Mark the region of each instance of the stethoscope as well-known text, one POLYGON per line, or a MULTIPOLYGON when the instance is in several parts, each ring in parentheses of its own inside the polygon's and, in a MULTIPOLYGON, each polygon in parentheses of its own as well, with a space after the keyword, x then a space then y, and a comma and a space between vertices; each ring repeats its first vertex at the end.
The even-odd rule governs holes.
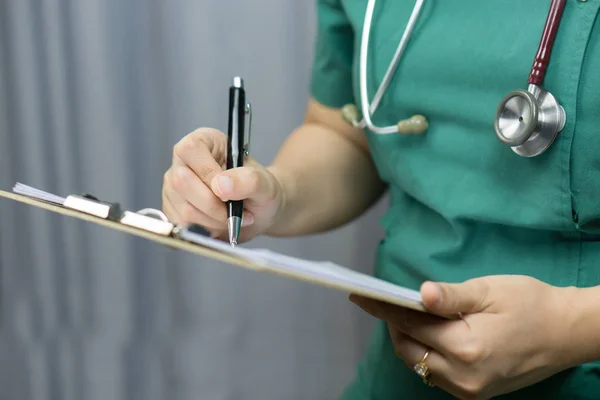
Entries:
MULTIPOLYGON (((565 111, 552 94, 541 87, 548 65, 553 45, 563 12, 567 0, 552 0, 537 53, 528 80, 528 90, 513 90, 502 99, 496 111, 494 125, 495 134, 501 142, 511 147, 515 153, 525 157, 531 157, 543 153, 554 141, 558 134, 564 127, 566 120, 565 111)), ((367 67, 369 38, 376 0, 368 0, 361 38, 359 61, 359 74, 360 112, 355 104, 345 105, 342 109, 342 117, 353 126, 367 129, 376 134, 417 134, 424 133, 428 128, 428 121, 423 115, 416 115, 407 120, 403 120, 392 126, 379 127, 372 122, 371 117, 376 111, 384 94, 388 88, 398 64, 408 42, 422 8, 423 0, 416 1, 411 15, 393 58, 371 103, 369 103, 367 87, 367 67), (358 121, 361 113, 363 119, 358 121)))

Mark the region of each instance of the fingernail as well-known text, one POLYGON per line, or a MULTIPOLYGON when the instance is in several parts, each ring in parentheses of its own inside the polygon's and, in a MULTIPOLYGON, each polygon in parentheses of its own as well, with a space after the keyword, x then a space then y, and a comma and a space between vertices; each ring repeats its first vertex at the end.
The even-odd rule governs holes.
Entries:
POLYGON ((253 224, 254 222, 254 218, 252 214, 243 214, 242 223, 242 227, 248 226, 253 224))
POLYGON ((217 179, 217 183, 220 190, 222 194, 228 194, 232 192, 233 190, 233 181, 230 177, 226 176, 219 176, 217 179))

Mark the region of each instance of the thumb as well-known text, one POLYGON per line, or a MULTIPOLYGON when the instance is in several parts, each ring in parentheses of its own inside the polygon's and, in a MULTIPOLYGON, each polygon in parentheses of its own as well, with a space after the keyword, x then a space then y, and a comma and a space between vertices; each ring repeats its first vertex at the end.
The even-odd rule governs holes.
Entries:
POLYGON ((251 167, 249 166, 230 169, 218 174, 214 177, 211 183, 211 189, 222 201, 231 200, 239 200, 250 199, 259 203, 269 201, 275 197, 275 186, 272 179, 267 171, 262 168, 251 167))
POLYGON ((457 284, 426 282, 421 286, 421 293, 424 306, 433 313, 444 316, 455 316, 459 314, 464 314, 480 312, 486 308, 486 300, 488 296, 489 288, 484 279, 474 279, 461 283, 457 284))

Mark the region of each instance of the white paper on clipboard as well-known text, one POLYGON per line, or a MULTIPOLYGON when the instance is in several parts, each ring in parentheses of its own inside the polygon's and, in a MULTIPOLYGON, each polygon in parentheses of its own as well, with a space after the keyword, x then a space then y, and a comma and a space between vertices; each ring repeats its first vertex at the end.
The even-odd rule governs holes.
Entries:
MULTIPOLYGON (((231 247, 229 244, 177 226, 176 234, 171 235, 166 232, 166 237, 156 238, 146 232, 142 235, 147 239, 152 240, 210 257, 224 254, 235 258, 236 264, 248 267, 256 270, 274 273, 320 285, 350 292, 354 292, 399 305, 421 311, 426 311, 422 305, 420 292, 400 286, 328 261, 314 261, 289 256, 266 249, 255 249, 242 246, 231 247), (201 249, 211 249, 213 253, 202 252, 201 249)), ((55 211, 63 211, 57 207, 68 206, 68 198, 55 195, 17 182, 13 192, 31 199, 56 205, 55 211)), ((124 218, 103 225, 115 228, 127 223, 124 218)), ((141 231, 129 228, 127 232, 137 234, 144 230, 142 225, 141 231)), ((0 191, 0 195, 4 197, 11 197, 5 192, 0 191)), ((128 211, 124 211, 124 215, 139 215, 128 211)), ((78 214, 70 210, 67 215, 78 216, 78 214)), ((35 202, 27 200, 29 204, 36 205, 35 202)), ((86 218, 94 222, 99 220, 86 218)), ((161 234, 165 235, 164 229, 161 234)))

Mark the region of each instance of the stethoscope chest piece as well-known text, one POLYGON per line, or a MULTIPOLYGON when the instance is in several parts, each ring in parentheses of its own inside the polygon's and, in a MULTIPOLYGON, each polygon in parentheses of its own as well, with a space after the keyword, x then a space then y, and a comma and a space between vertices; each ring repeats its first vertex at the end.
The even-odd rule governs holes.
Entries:
POLYGON ((551 93, 535 85, 530 85, 528 91, 522 90, 516 90, 506 95, 497 108, 494 127, 497 137, 504 143, 510 146, 515 153, 525 157, 532 157, 543 153, 554 141, 559 133, 564 127, 566 119, 565 112, 563 108, 551 93))
POLYGON ((565 111, 552 94, 541 87, 547 70, 553 45, 565 5, 566 0, 552 0, 540 43, 530 73, 528 81, 529 85, 527 90, 515 90, 506 95, 501 101, 495 114, 494 129, 497 137, 505 144, 511 147, 514 152, 521 156, 528 157, 536 156, 548 149, 565 126, 566 116, 565 111))

